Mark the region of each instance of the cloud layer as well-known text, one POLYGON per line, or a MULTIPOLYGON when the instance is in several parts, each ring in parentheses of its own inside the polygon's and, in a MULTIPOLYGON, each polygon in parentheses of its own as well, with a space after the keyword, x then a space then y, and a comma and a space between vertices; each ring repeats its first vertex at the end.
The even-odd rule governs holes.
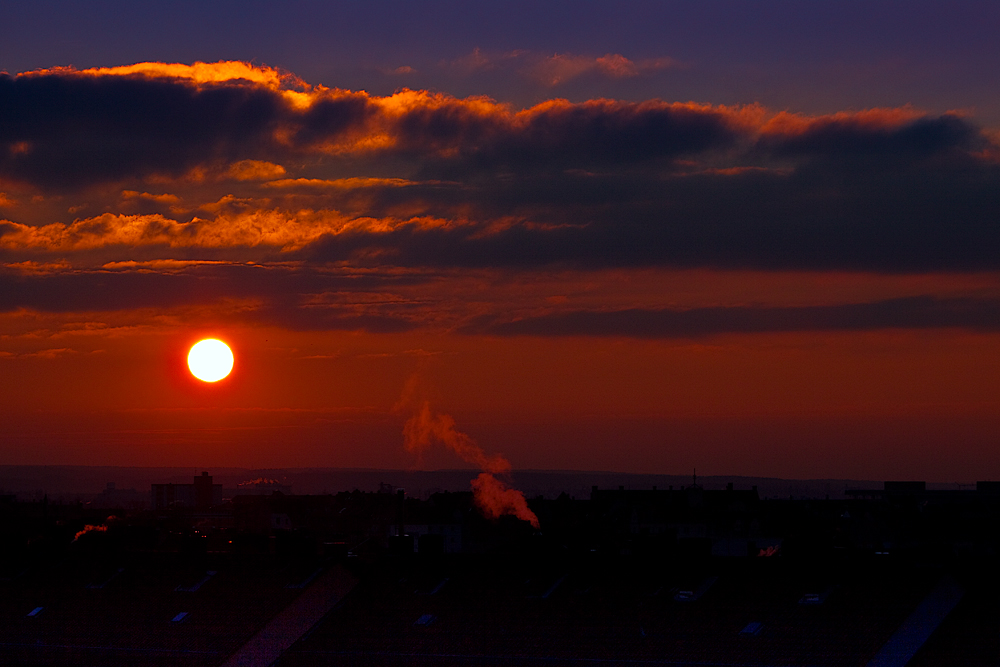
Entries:
MULTIPOLYGON (((232 62, 188 65, 153 63, 92 70, 54 69, 0 78, 0 260, 13 267, 0 276, 7 285, 0 308, 55 310, 162 306, 214 299, 246 299, 308 326, 356 326, 399 331, 420 325, 421 319, 400 311, 335 312, 312 297, 329 290, 327 270, 374 271, 424 281, 428 271, 490 271, 687 269, 896 273, 997 271, 1000 267, 1000 148, 995 135, 961 114, 928 115, 910 108, 874 109, 817 116, 697 103, 552 100, 519 110, 486 98, 465 98, 405 89, 387 97, 312 85, 282 71, 232 62), (164 262, 220 262, 231 268, 166 270, 164 262), (280 271, 237 268, 246 262, 283 267, 280 271), (266 274, 280 287, 245 275, 266 274)), ((801 308, 777 306, 696 309, 615 307, 501 317, 471 311, 448 321, 457 330, 498 335, 615 334, 646 336, 702 335, 719 332, 922 326, 992 327, 997 308, 992 297, 923 295, 915 300, 874 300, 801 308)), ((621 78, 673 63, 636 63, 610 53, 599 58, 556 56, 535 63, 539 77, 574 77, 593 71, 621 78)))

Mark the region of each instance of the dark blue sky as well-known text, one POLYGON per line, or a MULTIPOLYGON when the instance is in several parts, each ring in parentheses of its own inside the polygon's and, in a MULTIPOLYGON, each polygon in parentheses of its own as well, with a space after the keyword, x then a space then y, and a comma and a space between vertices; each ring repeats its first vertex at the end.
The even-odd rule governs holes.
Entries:
POLYGON ((1000 67, 999 4, 990 2, 763 2, 741 1, 671 2, 341 2, 177 2, 165 3, 58 1, 6 5, 0 47, 0 67, 10 73, 69 64, 80 68, 128 64, 146 60, 184 62, 240 59, 286 68, 310 82, 386 94, 401 86, 438 89, 456 95, 485 94, 523 106, 555 95, 581 100, 597 95, 626 99, 692 100, 726 104, 760 102, 768 106, 812 113, 908 104, 936 113, 951 109, 973 109, 979 122, 994 126, 1000 119, 1000 101, 991 76, 1000 67), (633 61, 669 57, 681 65, 624 80, 578 79, 561 86, 544 88, 523 76, 524 57, 569 54, 599 56, 618 53, 633 61), (474 76, 446 65, 477 50, 494 57, 520 50, 530 54, 474 76), (417 70, 406 76, 385 73, 403 65, 417 70))

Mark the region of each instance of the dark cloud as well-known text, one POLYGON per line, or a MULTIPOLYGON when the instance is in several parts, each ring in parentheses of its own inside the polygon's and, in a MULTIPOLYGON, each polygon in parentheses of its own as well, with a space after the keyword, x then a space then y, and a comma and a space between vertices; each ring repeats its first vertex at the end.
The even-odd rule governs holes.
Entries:
POLYGON ((16 76, 0 74, 0 176, 49 188, 64 188, 152 175, 179 176, 196 166, 255 158, 281 157, 290 147, 279 142, 279 130, 287 130, 294 144, 329 139, 364 121, 367 105, 364 96, 346 95, 320 101, 305 112, 298 111, 278 90, 241 80, 194 84, 183 79, 137 75, 100 75, 62 71, 16 76))
MULTIPOLYGON (((522 267, 561 264, 579 268, 647 266, 739 268, 779 270, 852 270, 886 272, 990 270, 1000 268, 1000 175, 996 166, 984 164, 971 168, 947 167, 908 172, 845 175, 816 167, 795 173, 749 171, 738 174, 703 174, 663 177, 622 174, 602 178, 563 175, 485 184, 475 193, 457 193, 474 202, 468 206, 485 221, 509 217, 520 222, 487 230, 480 226, 431 227, 413 224, 376 234, 360 232, 326 236, 304 251, 311 259, 391 262, 406 266, 522 267)), ((447 207, 428 211, 447 217, 447 207)), ((443 194, 438 205, 457 194, 443 194)))
POLYGON ((759 144, 766 149, 779 155, 804 155, 830 157, 853 157, 876 156, 895 161, 929 156, 957 149, 970 149, 982 143, 975 128, 958 116, 949 114, 934 118, 916 118, 902 124, 885 114, 880 119, 871 112, 864 117, 835 117, 810 121, 798 132, 775 134, 764 138, 759 144))
POLYGON ((319 142, 334 140, 362 124, 376 113, 366 96, 349 94, 328 98, 322 98, 314 102, 306 111, 291 115, 287 120, 293 129, 292 141, 295 145, 306 147, 319 142))
POLYGON ((702 106, 651 102, 638 104, 601 100, 576 104, 560 101, 543 104, 513 116, 496 112, 484 113, 483 108, 465 101, 453 100, 443 104, 412 109, 392 128, 398 140, 398 150, 425 155, 422 171, 454 178, 464 174, 516 169, 533 171, 543 169, 617 168, 653 161, 668 161, 674 158, 732 145, 741 136, 733 120, 725 111, 702 106))
POLYGON ((468 335, 517 336, 621 336, 637 338, 691 338, 730 333, 744 334, 813 331, 863 331, 898 328, 903 329, 953 328, 1000 332, 1000 300, 994 298, 914 296, 870 302, 807 306, 744 306, 677 309, 605 309, 558 311, 512 319, 503 286, 496 286, 490 296, 480 295, 475 305, 464 302, 466 292, 442 293, 443 281, 455 280, 447 274, 320 270, 303 267, 268 267, 215 264, 197 265, 174 271, 145 269, 80 271, 62 269, 27 274, 10 271, 0 272, 0 313, 20 310, 55 313, 127 311, 137 309, 165 310, 189 307, 211 307, 227 320, 273 325, 292 330, 342 330, 394 333, 416 330, 453 331, 468 335))
MULTIPOLYGON (((235 63, 201 65, 214 79, 185 66, 157 66, 173 75, 59 71, 0 77, 0 178, 53 188, 185 173, 200 166, 241 175, 240 195, 176 181, 184 196, 152 204, 119 199, 86 210, 163 212, 140 235, 132 218, 89 219, 41 234, 24 227, 0 226, 0 246, 16 261, 24 253, 74 253, 87 248, 161 245, 167 257, 219 257, 223 245, 258 261, 269 259, 278 247, 298 260, 412 267, 531 267, 563 265, 581 268, 653 266, 896 272, 993 270, 1000 267, 1000 148, 969 120, 954 114, 930 116, 908 109, 882 109, 809 117, 755 108, 601 100, 576 103, 556 99, 519 112, 486 98, 457 99, 424 91, 403 91, 386 98, 290 83, 272 70, 235 63), (286 176, 287 186, 261 185, 269 173, 286 176), (255 210, 268 218, 267 226, 251 219, 255 210), (245 78, 225 79, 227 67, 245 78)), ((165 192, 160 189, 136 185, 135 192, 165 192)))
POLYGON ((518 114, 487 100, 462 100, 423 93, 404 93, 402 103, 381 105, 367 94, 325 90, 285 91, 276 85, 239 79, 202 81, 182 76, 153 75, 126 70, 120 73, 58 70, 15 76, 0 75, 0 176, 45 187, 69 187, 141 177, 145 175, 178 176, 195 167, 251 159, 281 161, 304 152, 329 150, 329 143, 342 143, 338 150, 354 151, 349 135, 358 132, 362 151, 398 154, 416 162, 414 169, 436 155, 439 169, 466 169, 473 163, 481 167, 550 165, 559 167, 639 161, 701 151, 734 138, 727 114, 710 108, 654 102, 639 104, 603 101, 574 104, 555 102, 518 114), (389 139, 374 147, 364 140, 381 134, 389 139))
POLYGON ((6 150, 0 151, 0 174, 14 180, 25 180, 44 187, 63 187, 123 178, 138 172, 178 175, 198 164, 217 158, 247 156, 260 150, 261 139, 280 108, 271 93, 245 86, 222 86, 203 91, 174 82, 125 77, 70 77, 53 74, 19 77, 0 76, 0 143, 6 150))
POLYGON ((484 318, 468 326, 465 332, 503 336, 621 336, 639 338, 688 338, 729 333, 760 333, 822 331, 862 331, 898 328, 904 329, 957 328, 1000 332, 1000 299, 948 298, 917 296, 864 303, 794 307, 717 307, 682 310, 658 309, 630 309, 605 312, 593 311, 578 311, 559 313, 508 321, 484 318))
POLYGON ((302 270, 291 268, 269 268, 234 265, 209 265, 168 272, 147 270, 61 271, 25 275, 10 271, 0 272, 0 313, 21 309, 55 313, 121 311, 137 309, 166 309, 191 306, 222 306, 228 319, 244 319, 298 330, 362 330, 374 332, 397 332, 418 327, 418 317, 409 312, 414 309, 404 300, 387 303, 359 297, 365 293, 408 286, 420 281, 418 277, 302 270), (350 294, 355 298, 316 302, 316 295, 326 292, 350 294))

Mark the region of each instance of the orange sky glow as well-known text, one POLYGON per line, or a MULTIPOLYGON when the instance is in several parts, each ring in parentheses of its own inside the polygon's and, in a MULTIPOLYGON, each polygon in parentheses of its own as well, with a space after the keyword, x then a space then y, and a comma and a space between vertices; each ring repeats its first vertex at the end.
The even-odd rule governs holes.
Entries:
MULTIPOLYGON (((431 404, 490 453, 502 453, 513 467, 799 477, 914 478, 942 481, 1000 478, 1000 227, 1000 143, 967 112, 932 113, 905 106, 811 114, 747 104, 550 99, 522 108, 493 99, 402 88, 385 96, 309 83, 291 72, 242 62, 150 63, 88 69, 52 68, 0 77, 0 95, 11 101, 0 119, 0 217, 0 457, 2 463, 403 468, 465 466, 448 451, 430 451, 418 462, 404 446, 403 389, 416 377, 431 404), (192 378, 184 362, 192 343, 211 336, 229 343, 238 359, 232 376, 214 386, 192 378)), ((630 77, 682 66, 670 59, 632 61, 612 55, 539 61, 530 72, 547 86, 578 76, 630 77)))

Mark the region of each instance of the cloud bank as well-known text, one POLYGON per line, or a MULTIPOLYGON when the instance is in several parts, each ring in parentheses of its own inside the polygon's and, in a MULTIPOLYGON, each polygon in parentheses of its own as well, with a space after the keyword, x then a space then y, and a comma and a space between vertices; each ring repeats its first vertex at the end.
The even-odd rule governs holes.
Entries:
MULTIPOLYGON (((372 271, 424 281, 428 272, 632 271, 641 268, 875 273, 990 272, 1000 269, 1000 149, 995 134, 956 112, 933 116, 905 106, 810 116, 749 105, 737 107, 687 102, 553 99, 521 110, 484 97, 462 98, 406 88, 388 96, 311 85, 284 71, 237 62, 186 65, 154 63, 79 71, 67 68, 0 76, 0 261, 5 262, 3 309, 93 309, 172 305, 210 299, 247 299, 263 312, 306 326, 356 326, 401 332, 426 322, 397 304, 380 312, 338 310, 314 298, 329 289, 330 271, 372 271), (163 270, 164 262, 221 262, 216 269, 163 270), (270 280, 244 279, 247 272, 270 280)), ((992 328, 997 306, 990 295, 923 295, 914 300, 871 300, 804 308, 776 306, 696 309, 611 307, 507 316, 471 312, 447 321, 452 330, 497 335, 569 335, 698 336, 712 333, 915 326, 992 328)), ((619 78, 672 63, 636 63, 610 53, 602 58, 554 57, 535 63, 545 77, 576 76, 591 70, 619 78)))

